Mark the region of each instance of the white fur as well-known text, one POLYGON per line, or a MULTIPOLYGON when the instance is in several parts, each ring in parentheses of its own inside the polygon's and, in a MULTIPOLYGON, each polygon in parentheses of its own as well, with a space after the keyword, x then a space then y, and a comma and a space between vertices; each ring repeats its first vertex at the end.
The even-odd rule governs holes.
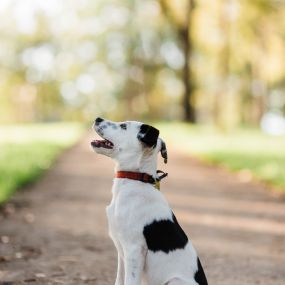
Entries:
MULTIPOLYGON (((118 251, 118 267, 115 285, 140 285, 143 275, 149 285, 197 285, 194 279, 194 275, 197 270, 197 253, 189 240, 184 249, 179 249, 166 253, 162 251, 155 252, 148 250, 147 246, 143 233, 144 226, 149 224, 156 220, 167 219, 172 220, 172 212, 164 196, 150 184, 128 179, 121 179, 115 178, 112 190, 113 197, 110 204, 106 209, 109 225, 109 233, 118 251)), ((111 157, 117 162, 116 170, 120 170, 138 172, 144 172, 156 177, 157 163, 157 155, 161 147, 162 142, 159 138, 155 148, 146 147, 138 140, 137 135, 142 124, 138 122, 123 122, 127 124, 127 130, 122 129, 119 123, 104 120, 98 125, 94 124, 94 128, 97 133, 114 144, 114 149, 107 149, 100 147, 93 147, 96 152, 111 157)))

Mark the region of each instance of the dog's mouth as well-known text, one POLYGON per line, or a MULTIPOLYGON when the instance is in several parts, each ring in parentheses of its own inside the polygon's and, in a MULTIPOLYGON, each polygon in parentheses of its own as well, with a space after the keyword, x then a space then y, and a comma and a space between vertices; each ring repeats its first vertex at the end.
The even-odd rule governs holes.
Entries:
POLYGON ((92 146, 98 148, 100 148, 113 149, 114 145, 112 142, 106 139, 101 139, 103 140, 93 140, 91 143, 92 146))

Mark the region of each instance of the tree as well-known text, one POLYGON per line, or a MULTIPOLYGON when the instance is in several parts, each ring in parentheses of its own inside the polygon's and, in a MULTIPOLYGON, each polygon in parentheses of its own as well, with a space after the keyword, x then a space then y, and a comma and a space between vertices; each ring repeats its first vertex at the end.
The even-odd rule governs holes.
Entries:
POLYGON ((171 22, 173 26, 177 33, 183 52, 185 61, 182 73, 182 77, 185 89, 183 99, 184 121, 193 123, 196 122, 196 115, 193 94, 194 89, 193 74, 191 70, 191 57, 193 50, 193 43, 191 35, 191 30, 193 26, 193 21, 192 17, 194 8, 194 0, 190 0, 184 1, 184 14, 182 18, 178 15, 181 11, 177 13, 175 10, 175 5, 174 7, 172 2, 165 0, 160 0, 160 4, 165 15, 171 22))

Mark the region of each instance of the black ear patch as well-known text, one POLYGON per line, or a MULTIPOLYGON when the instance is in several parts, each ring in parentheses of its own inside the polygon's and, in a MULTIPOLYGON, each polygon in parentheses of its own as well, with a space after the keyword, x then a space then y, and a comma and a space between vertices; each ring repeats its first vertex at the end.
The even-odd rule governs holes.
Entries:
POLYGON ((137 138, 148 146, 150 147, 154 147, 156 145, 159 134, 159 130, 151 126, 146 124, 142 124, 140 128, 140 130, 137 136, 137 138))
POLYGON ((166 145, 164 141, 162 139, 161 142, 161 148, 160 152, 161 150, 161 155, 164 159, 164 163, 166 164, 168 160, 168 157, 166 145))

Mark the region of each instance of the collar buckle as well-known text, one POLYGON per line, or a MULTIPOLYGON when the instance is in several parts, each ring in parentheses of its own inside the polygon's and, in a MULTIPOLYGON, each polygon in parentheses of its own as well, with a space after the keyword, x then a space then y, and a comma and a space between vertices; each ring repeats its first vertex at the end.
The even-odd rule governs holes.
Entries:
POLYGON ((155 179, 154 187, 158 190, 160 190, 160 181, 169 175, 167 174, 169 173, 166 173, 160 170, 157 170, 157 176, 155 179), (158 174, 161 174, 160 177, 158 174))

